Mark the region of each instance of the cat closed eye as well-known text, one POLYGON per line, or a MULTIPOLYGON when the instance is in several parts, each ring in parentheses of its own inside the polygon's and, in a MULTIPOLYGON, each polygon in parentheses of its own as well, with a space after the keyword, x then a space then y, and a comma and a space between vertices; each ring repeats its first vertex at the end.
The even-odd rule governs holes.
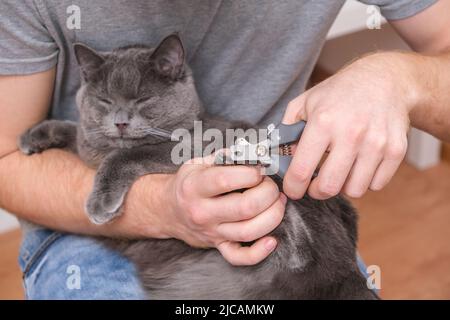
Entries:
POLYGON ((137 104, 145 102, 151 99, 151 96, 144 96, 146 97, 138 98, 136 101, 136 103, 139 103, 137 104))
POLYGON ((108 105, 112 104, 112 101, 108 99, 102 98, 98 98, 99 101, 105 104, 109 104, 108 105))

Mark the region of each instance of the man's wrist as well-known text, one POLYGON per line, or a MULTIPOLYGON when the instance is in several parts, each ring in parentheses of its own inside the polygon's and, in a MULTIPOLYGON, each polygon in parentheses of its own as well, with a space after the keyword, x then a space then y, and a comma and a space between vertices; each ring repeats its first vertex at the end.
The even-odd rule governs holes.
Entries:
POLYGON ((400 95, 403 99, 405 111, 409 114, 427 99, 427 92, 426 88, 428 83, 424 83, 423 72, 428 62, 426 57, 414 53, 406 52, 380 52, 365 57, 367 63, 380 66, 380 71, 386 75, 386 79, 391 82, 389 87, 396 88, 396 94, 400 95))
POLYGON ((442 114, 441 105, 445 95, 448 97, 448 77, 446 72, 450 67, 450 54, 436 55, 423 55, 415 53, 398 53, 399 58, 397 63, 405 70, 407 70, 407 76, 402 84, 407 89, 409 106, 409 117, 412 126, 429 132, 436 135, 440 135, 441 131, 446 132, 445 126, 448 124, 447 117, 442 114))
POLYGON ((170 175, 166 174, 151 174, 139 178, 128 192, 123 209, 123 214, 109 225, 105 226, 110 229, 107 232, 119 237, 136 239, 143 238, 157 238, 162 239, 169 238, 168 225, 166 220, 167 216, 166 211, 168 206, 165 194, 170 175))
POLYGON ((448 132, 448 102, 450 98, 449 86, 450 78, 445 71, 450 69, 450 52, 444 53, 440 55, 423 55, 415 53, 405 52, 384 52, 374 54, 361 59, 367 59, 375 62, 388 75, 387 79, 392 79, 388 87, 395 87, 395 93, 394 100, 399 97, 408 115, 411 126, 428 132, 442 139, 446 140, 450 139, 448 132))

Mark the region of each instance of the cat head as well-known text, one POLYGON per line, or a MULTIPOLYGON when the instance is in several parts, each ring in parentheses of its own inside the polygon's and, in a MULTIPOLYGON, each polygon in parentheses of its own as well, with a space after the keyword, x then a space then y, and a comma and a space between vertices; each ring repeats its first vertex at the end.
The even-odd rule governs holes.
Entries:
POLYGON ((82 85, 77 94, 77 103, 80 113, 80 123, 87 139, 107 139, 110 143, 115 141, 122 147, 126 141, 135 146, 141 140, 159 142, 162 137, 157 135, 158 130, 170 132, 178 128, 185 128, 190 129, 200 113, 200 105, 191 72, 185 61, 185 53, 183 45, 180 39, 175 33, 165 38, 156 48, 139 45, 119 48, 109 52, 100 53, 82 44, 75 44, 74 49, 77 60, 81 70, 82 85))

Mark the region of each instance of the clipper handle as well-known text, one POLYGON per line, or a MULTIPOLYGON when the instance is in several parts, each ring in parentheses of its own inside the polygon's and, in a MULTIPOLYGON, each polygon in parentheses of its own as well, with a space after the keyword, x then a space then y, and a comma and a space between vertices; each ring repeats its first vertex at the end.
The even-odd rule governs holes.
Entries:
POLYGON ((277 141, 279 145, 289 144, 297 142, 300 138, 304 130, 306 125, 306 121, 301 121, 299 122, 291 125, 281 124, 277 127, 278 131, 278 141, 277 141))
MULTIPOLYGON (((306 125, 306 121, 301 121, 291 125, 281 124, 277 127, 278 131, 278 135, 274 141, 278 148, 284 145, 289 145, 298 141, 300 138, 304 130, 306 125)), ((292 160, 292 155, 280 154, 278 157, 278 166, 277 175, 283 179, 285 175, 292 160)))

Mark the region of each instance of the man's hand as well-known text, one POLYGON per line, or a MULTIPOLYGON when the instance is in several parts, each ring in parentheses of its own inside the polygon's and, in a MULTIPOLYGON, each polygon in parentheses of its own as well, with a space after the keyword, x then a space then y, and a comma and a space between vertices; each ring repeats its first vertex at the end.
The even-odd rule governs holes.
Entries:
POLYGON ((335 195, 342 190, 349 196, 358 197, 364 194, 368 189, 379 190, 388 183, 406 153, 406 135, 410 120, 412 125, 445 140, 450 140, 450 93, 449 89, 450 78, 448 70, 450 66, 450 1, 441 0, 415 16, 390 22, 411 48, 426 55, 419 55, 411 53, 380 53, 360 59, 323 83, 313 88, 291 102, 284 117, 284 122, 290 124, 302 119, 308 122, 284 181, 284 192, 292 198, 301 198, 308 189, 310 195, 319 199, 324 199, 335 195), (311 184, 311 177, 326 149, 330 153, 317 178, 311 184))
POLYGON ((280 193, 277 186, 270 178, 261 176, 257 168, 242 166, 212 166, 213 156, 201 159, 194 159, 183 165, 167 185, 168 222, 169 233, 171 237, 181 239, 191 245, 199 247, 216 247, 228 262, 234 265, 252 265, 258 263, 267 257, 276 248, 276 241, 273 237, 265 236, 280 224, 284 215, 286 201, 286 197, 280 193), (239 242, 250 242, 255 241, 251 246, 241 246, 239 242), (236 192, 240 189, 247 189, 242 192, 236 192))
POLYGON ((405 155, 407 147, 407 134, 409 126, 409 112, 417 102, 419 89, 415 87, 416 81, 412 79, 408 64, 404 62, 400 53, 382 53, 365 57, 348 66, 334 76, 306 92, 290 103, 282 121, 287 124, 295 123, 302 119, 308 122, 304 132, 297 146, 293 160, 287 172, 284 182, 284 192, 293 199, 301 198, 307 190, 314 199, 325 199, 336 195, 343 190, 350 197, 361 197, 368 189, 379 190, 385 186, 394 174, 405 155), (318 177, 310 182, 313 174, 327 149, 330 153, 321 168, 318 177))

